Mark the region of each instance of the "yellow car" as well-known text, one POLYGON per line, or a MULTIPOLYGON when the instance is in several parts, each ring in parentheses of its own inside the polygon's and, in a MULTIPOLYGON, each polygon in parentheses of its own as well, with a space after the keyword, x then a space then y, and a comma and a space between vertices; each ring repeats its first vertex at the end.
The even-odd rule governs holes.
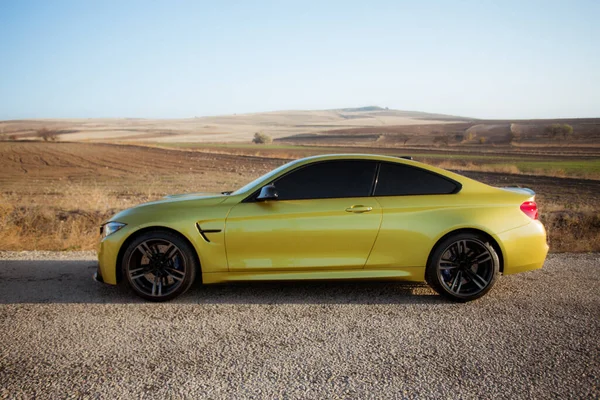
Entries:
POLYGON ((140 205, 118 213, 102 226, 97 280, 111 285, 125 280, 137 295, 152 301, 169 300, 185 292, 198 277, 205 284, 234 281, 348 279, 389 279, 427 283, 440 294, 456 301, 468 301, 480 297, 489 291, 500 274, 510 274, 542 268, 548 251, 545 229, 540 222, 533 192, 528 189, 492 187, 457 174, 408 159, 373 155, 323 155, 291 161, 233 192, 213 195, 193 194, 170 196, 163 200, 140 205))

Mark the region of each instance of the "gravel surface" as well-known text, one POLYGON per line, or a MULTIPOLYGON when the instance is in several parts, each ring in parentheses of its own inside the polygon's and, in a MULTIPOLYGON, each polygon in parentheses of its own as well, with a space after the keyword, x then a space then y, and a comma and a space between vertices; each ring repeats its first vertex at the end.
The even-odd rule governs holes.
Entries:
POLYGON ((111 287, 91 281, 95 266, 92 253, 0 253, 0 398, 231 398, 503 398, 600 398, 600 254, 551 254, 543 270, 502 277, 488 296, 469 304, 450 304, 422 285, 403 285, 388 282, 260 283, 195 287, 182 298, 167 304, 147 304, 134 297, 125 287, 111 287))
POLYGON ((0 260, 29 260, 27 261, 38 260, 48 261, 55 260, 97 260, 97 253, 94 251, 0 251, 0 260))

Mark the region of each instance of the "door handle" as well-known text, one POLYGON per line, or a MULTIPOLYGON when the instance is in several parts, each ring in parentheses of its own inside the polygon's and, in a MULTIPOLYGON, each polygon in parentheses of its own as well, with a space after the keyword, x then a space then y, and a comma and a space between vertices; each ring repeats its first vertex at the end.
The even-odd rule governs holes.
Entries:
POLYGON ((345 209, 346 212, 361 213, 369 212, 372 211, 373 208, 370 206, 358 205, 354 205, 345 209))

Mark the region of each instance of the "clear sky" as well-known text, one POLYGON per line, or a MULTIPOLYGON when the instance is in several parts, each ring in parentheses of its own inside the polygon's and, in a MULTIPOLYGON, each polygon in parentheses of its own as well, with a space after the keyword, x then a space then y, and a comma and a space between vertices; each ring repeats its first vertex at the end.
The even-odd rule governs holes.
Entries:
POLYGON ((118 1, 0 0, 0 119, 84 117, 128 117, 173 118, 292 109, 326 109, 371 105, 484 118, 600 117, 600 1, 511 1, 507 0, 437 1, 305 1, 180 1, 122 0, 118 1))

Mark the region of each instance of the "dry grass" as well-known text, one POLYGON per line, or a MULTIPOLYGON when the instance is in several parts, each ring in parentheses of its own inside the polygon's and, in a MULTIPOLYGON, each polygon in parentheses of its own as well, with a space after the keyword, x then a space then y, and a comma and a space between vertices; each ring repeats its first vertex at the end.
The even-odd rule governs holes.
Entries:
POLYGON ((0 222, 3 226, 0 230, 0 238, 3 250, 85 250, 94 249, 97 242, 98 225, 110 214, 95 213, 80 211, 68 211, 49 209, 38 207, 5 207, 5 204, 0 204, 0 222))
POLYGON ((107 192, 102 188, 68 184, 61 192, 49 191, 45 194, 32 196, 25 194, 11 193, 0 195, 0 250, 92 250, 96 248, 98 241, 99 226, 117 211, 131 206, 140 202, 152 200, 161 196, 141 195, 134 198, 123 198, 107 192))
MULTIPOLYGON (((5 194, 0 196, 0 250, 96 250, 99 239, 99 226, 116 212, 140 203, 157 199, 165 194, 151 188, 145 193, 123 195, 123 187, 112 190, 102 187, 68 184, 61 191, 49 190, 46 194, 31 196, 24 194, 5 194)), ((600 251, 600 212, 592 207, 582 207, 576 210, 566 210, 564 204, 550 203, 543 206, 541 219, 548 231, 552 252, 579 252, 600 251)))
POLYGON ((541 220, 546 228, 548 233, 552 252, 585 252, 600 251, 600 211, 572 211, 562 210, 549 212, 541 215, 541 220))

